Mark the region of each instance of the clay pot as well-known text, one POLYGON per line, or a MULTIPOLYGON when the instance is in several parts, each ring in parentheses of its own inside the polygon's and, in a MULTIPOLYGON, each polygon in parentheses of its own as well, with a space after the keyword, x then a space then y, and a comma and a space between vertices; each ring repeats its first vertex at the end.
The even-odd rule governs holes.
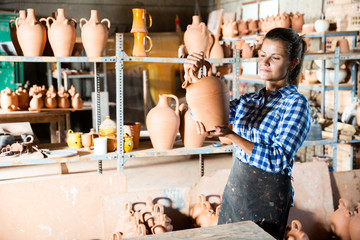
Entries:
POLYGON ((205 201, 203 202, 202 203, 202 207, 203 211, 196 219, 196 224, 201 227, 206 227, 211 226, 212 220, 212 218, 214 214, 213 210, 212 210, 209 202, 205 201))
MULTIPOLYGON (((18 56, 23 56, 23 53, 19 44, 17 37, 17 32, 16 23, 16 19, 14 20, 10 20, 9 22, 10 34, 11 40, 13 44, 15 49, 18 56), (13 23, 15 24, 12 24, 13 23)), ((26 11, 24 10, 19 10, 19 16, 17 19, 19 18, 21 20, 18 20, 18 24, 21 25, 24 20, 25 22, 26 16, 26 11)))
POLYGON ((181 104, 179 108, 180 112, 180 134, 185 148, 198 148, 202 146, 205 139, 205 136, 198 134, 195 122, 191 116, 187 106, 186 104, 181 104))
POLYGON ((124 133, 126 133, 130 136, 133 137, 133 141, 134 145, 133 147, 134 149, 138 148, 140 140, 141 123, 139 122, 125 122, 123 128, 124 133))
POLYGON ((348 40, 343 37, 343 38, 337 41, 336 46, 339 46, 340 50, 340 53, 348 53, 350 51, 349 44, 348 40))
POLYGON ((314 24, 304 24, 302 27, 302 33, 304 34, 311 33, 315 31, 314 26, 314 24))
POLYGON ((286 28, 290 28, 291 23, 290 18, 290 16, 285 12, 284 12, 279 16, 278 21, 278 27, 286 28))
POLYGON ((44 107, 43 94, 41 93, 36 93, 38 94, 34 94, 29 104, 29 110, 39 110, 44 107))
POLYGON ((84 19, 86 18, 81 18, 80 21, 81 36, 85 51, 88 57, 99 57, 103 55, 106 45, 108 37, 110 26, 110 22, 106 17, 99 22, 98 14, 98 10, 91 10, 91 15, 89 20, 84 19), (107 27, 102 23, 107 21, 107 27), (85 20, 85 24, 81 23, 85 20))
POLYGON ((286 234, 286 239, 289 240, 309 240, 307 234, 302 231, 301 230, 302 226, 300 222, 297 220, 293 220, 291 223, 291 227, 290 231, 286 234))
POLYGON ((26 89, 24 89, 21 87, 20 87, 16 90, 15 94, 16 93, 18 100, 18 106, 20 109, 21 110, 27 110, 29 106, 29 95, 26 89))
POLYGON ((148 31, 146 30, 152 26, 152 20, 151 15, 147 13, 145 9, 134 8, 132 9, 133 15, 133 22, 132 26, 131 33, 140 32, 147 33, 148 31), (148 15, 149 19, 149 24, 150 25, 146 26, 146 15, 148 15))
POLYGON ((84 102, 81 98, 80 93, 76 93, 74 97, 72 98, 71 103, 72 108, 74 108, 76 110, 81 110, 83 107, 84 102))
POLYGON ((70 90, 69 88, 68 92, 70 95, 71 99, 74 97, 77 92, 75 87, 72 85, 71 84, 70 90))
MULTIPOLYGON (((289 18, 291 18, 291 28, 295 30, 296 32, 300 33, 302 31, 302 27, 304 23, 304 14, 299 14, 301 13, 297 12, 289 18)), ((315 27, 316 29, 316 26, 315 27)))
POLYGON ((250 43, 243 42, 240 49, 241 49, 241 56, 244 58, 249 58, 253 57, 254 51, 254 46, 250 46, 250 43))
POLYGON ((57 106, 57 94, 55 90, 53 85, 52 84, 46 94, 46 96, 44 102, 46 108, 56 108, 57 106))
POLYGON ((206 51, 208 46, 209 38, 209 33, 206 26, 202 21, 200 24, 199 16, 193 16, 192 19, 193 20, 192 24, 187 26, 187 29, 184 34, 184 42, 188 53, 191 54, 194 52, 204 52, 206 56, 206 51))
POLYGON ((9 112, 7 111, 16 111, 18 108, 18 98, 15 92, 13 92, 10 88, 6 87, 5 89, 1 91, 1 109, 2 107, 3 111, 9 112))
POLYGON ((214 36, 214 40, 215 40, 212 49, 211 47, 210 58, 224 58, 224 51, 222 46, 221 46, 219 42, 219 38, 218 36, 214 36))
POLYGON ((66 57, 71 56, 74 46, 76 38, 76 29, 77 23, 75 19, 67 19, 65 15, 65 10, 61 8, 57 9, 57 15, 56 20, 52 17, 48 17, 46 20, 46 24, 48 31, 48 36, 50 44, 54 53, 54 56, 59 57, 66 57), (70 23, 73 22, 73 24, 70 23))
POLYGON ((173 95, 169 94, 159 95, 159 101, 156 107, 150 110, 146 118, 146 124, 150 137, 154 149, 159 150, 167 150, 172 149, 179 127, 180 122, 179 117, 179 102, 177 97, 173 95), (176 106, 175 111, 171 108, 168 102, 168 98, 172 98, 176 101, 176 106))
POLYGON ((203 210, 202 206, 202 202, 206 201, 205 195, 201 194, 198 196, 198 200, 196 204, 190 209, 190 213, 189 215, 194 219, 195 219, 200 215, 203 210))
POLYGON ((357 205, 357 211, 358 212, 354 211, 354 217, 351 218, 349 226, 349 231, 351 240, 360 240, 360 201, 357 205))
POLYGON ((234 38, 239 33, 238 29, 237 22, 233 20, 232 21, 226 20, 224 24, 222 26, 222 32, 223 38, 234 38))
POLYGON ((248 30, 249 30, 248 34, 251 35, 255 34, 259 31, 258 24, 258 20, 249 19, 247 20, 248 26, 248 30))
POLYGON ((238 31, 238 35, 240 36, 247 35, 249 32, 248 25, 247 21, 242 20, 238 20, 237 23, 238 31))
POLYGON ((84 133, 86 134, 81 134, 81 142, 84 147, 84 149, 89 151, 90 150, 92 149, 90 148, 92 143, 92 134, 90 133, 84 133))
POLYGON ((59 90, 58 91, 58 107, 61 108, 69 108, 70 106, 69 93, 65 91, 64 86, 61 86, 59 90))
POLYGON ((148 33, 140 32, 135 32, 134 35, 134 44, 132 54, 134 56, 141 57, 145 57, 149 56, 146 54, 149 53, 152 49, 152 42, 151 38, 146 34, 148 33), (150 40, 149 41, 149 47, 150 48, 146 49, 146 39, 150 40))
POLYGON ((186 89, 186 99, 194 117, 194 119, 203 123, 207 131, 215 130, 214 129, 215 126, 227 126, 229 117, 229 91, 227 87, 224 82, 220 79, 211 75, 211 65, 205 60, 205 65, 207 69, 208 76, 200 79, 195 76, 194 72, 190 70, 191 81, 185 81, 181 86, 186 89))
POLYGON ((15 23, 16 23, 17 35, 18 41, 21 48, 24 56, 32 56, 30 57, 38 56, 42 56, 45 47, 46 41, 46 31, 44 26, 36 19, 35 14, 35 9, 27 9, 27 16, 25 20, 18 18, 15 23))
POLYGON ((349 225, 352 214, 349 210, 347 202, 343 199, 340 199, 339 202, 338 208, 333 214, 330 221, 331 223, 331 229, 334 234, 340 239, 343 240, 350 240, 349 225))

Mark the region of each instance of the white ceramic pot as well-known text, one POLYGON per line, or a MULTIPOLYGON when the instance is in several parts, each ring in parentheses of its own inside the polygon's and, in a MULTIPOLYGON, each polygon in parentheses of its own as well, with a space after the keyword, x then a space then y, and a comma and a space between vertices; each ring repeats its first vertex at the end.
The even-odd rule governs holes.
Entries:
MULTIPOLYGON (((325 74, 325 85, 333 85, 335 80, 335 70, 333 69, 326 69, 325 74)), ((339 83, 343 83, 347 74, 347 71, 344 69, 339 69, 339 83)), ((322 70, 321 68, 316 71, 317 80, 318 79, 321 83, 322 79, 322 70)))
POLYGON ((315 23, 314 28, 315 26, 315 31, 318 32, 324 32, 328 31, 329 27, 329 22, 326 20, 316 20, 315 23))

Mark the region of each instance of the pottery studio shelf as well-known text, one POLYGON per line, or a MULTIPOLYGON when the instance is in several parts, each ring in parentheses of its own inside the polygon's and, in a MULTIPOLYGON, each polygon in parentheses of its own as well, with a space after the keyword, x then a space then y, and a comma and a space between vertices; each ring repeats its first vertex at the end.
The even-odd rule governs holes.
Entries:
POLYGON ((98 63, 105 62, 116 62, 116 57, 112 56, 102 57, 58 57, 46 56, 34 57, 14 56, 0 56, 0 61, 22 62, 100 62, 98 63))

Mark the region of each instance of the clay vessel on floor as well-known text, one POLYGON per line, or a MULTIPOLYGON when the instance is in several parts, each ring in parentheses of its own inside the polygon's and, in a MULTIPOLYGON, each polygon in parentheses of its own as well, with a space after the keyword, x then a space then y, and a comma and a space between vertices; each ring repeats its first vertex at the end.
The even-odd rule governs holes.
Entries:
POLYGON ((159 101, 156 107, 150 110, 146 118, 146 124, 150 137, 154 149, 159 150, 167 150, 172 149, 179 127, 180 122, 179 117, 179 103, 178 98, 174 95, 168 94, 159 95, 159 101), (175 111, 171 108, 168 102, 168 98, 173 98, 176 103, 175 111))
POLYGON ((34 94, 29 104, 29 110, 39 110, 44 107, 43 94, 41 93, 36 93, 38 94, 34 94))
POLYGON ((194 52, 201 52, 201 51, 205 53, 208 45, 209 38, 209 34, 206 25, 202 21, 200 24, 200 20, 199 16, 193 16, 192 19, 193 20, 192 24, 187 26, 187 29, 184 34, 184 42, 188 53, 191 54, 194 52))
POLYGON ((349 211, 348 204, 345 199, 340 199, 339 202, 338 208, 333 214, 330 221, 331 221, 331 229, 335 236, 342 240, 350 240, 349 226, 351 217, 352 215, 351 211, 349 211))
POLYGON ((186 89, 186 100, 192 112, 194 119, 203 123, 207 131, 215 130, 214 129, 215 126, 227 126, 229 118, 229 91, 227 87, 224 82, 220 79, 211 75, 211 66, 209 62, 205 61, 205 65, 207 70, 207 77, 203 77, 200 79, 196 77, 194 72, 190 70, 191 79, 187 81, 183 82, 182 87, 186 89))
POLYGON ((81 18, 80 21, 81 36, 85 51, 88 57, 98 57, 102 56, 105 49, 108 37, 110 26, 110 22, 106 17, 100 21, 98 17, 98 10, 91 10, 91 15, 89 20, 84 19, 86 18, 81 18), (102 23, 107 22, 107 27, 102 23), (85 21, 85 24, 82 22, 85 21))
POLYGON ((186 104, 181 104, 179 108, 180 112, 180 134, 185 148, 198 148, 202 146, 205 139, 205 136, 198 134, 197 131, 196 125, 194 120, 191 116, 187 106, 186 104))
POLYGON ((200 214, 203 210, 202 206, 202 202, 206 201, 205 195, 204 194, 200 194, 198 197, 198 201, 197 202, 190 210, 190 216, 194 219, 196 219, 200 214))
POLYGON ((47 91, 44 103, 46 108, 56 108, 57 106, 57 94, 53 85, 51 85, 48 91, 47 91))
POLYGON ((64 57, 71 56, 74 46, 76 38, 76 29, 77 23, 75 19, 67 19, 65 15, 65 10, 61 8, 57 9, 57 14, 56 21, 53 17, 49 17, 46 19, 46 23, 48 31, 48 36, 50 44, 54 53, 54 56, 59 57, 64 57))
POLYGON ((307 234, 302 231, 301 230, 302 226, 300 222, 297 220, 293 220, 291 223, 291 227, 290 231, 286 234, 286 240, 309 240, 307 234))
POLYGON ((38 56, 42 56, 46 42, 46 31, 44 26, 36 19, 35 14, 35 9, 27 9, 27 16, 25 20, 18 18, 16 21, 17 37, 24 56, 32 56, 30 57, 38 56))
POLYGON ((29 106, 29 95, 26 89, 24 89, 21 87, 19 87, 15 92, 17 96, 18 100, 18 106, 20 110, 27 110, 29 106))
MULTIPOLYGON (((11 40, 13 44, 15 49, 18 56, 23 56, 23 53, 19 44, 17 37, 16 20, 16 19, 14 19, 9 21, 10 34, 11 40)), ((19 10, 19 17, 17 17, 21 20, 18 20, 19 27, 21 25, 24 20, 25 22, 26 16, 26 11, 24 10, 19 10)))
POLYGON ((351 220, 350 219, 349 230, 351 240, 360 240, 360 202, 358 202, 357 207, 357 211, 354 211, 354 218, 353 216, 351 220))
POLYGON ((18 98, 15 92, 14 92, 9 88, 7 87, 1 91, 1 107, 3 111, 16 111, 18 107, 18 98))

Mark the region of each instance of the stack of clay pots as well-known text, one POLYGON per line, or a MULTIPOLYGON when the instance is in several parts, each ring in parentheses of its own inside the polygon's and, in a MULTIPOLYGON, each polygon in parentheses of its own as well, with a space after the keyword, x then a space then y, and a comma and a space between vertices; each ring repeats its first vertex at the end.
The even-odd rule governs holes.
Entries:
POLYGON ((196 226, 203 227, 213 226, 217 225, 220 207, 221 205, 221 201, 214 206, 211 206, 210 202, 206 200, 206 199, 205 195, 201 194, 198 197, 198 201, 190 210, 190 216, 194 221, 196 226))
POLYGON ((148 57, 147 53, 151 52, 152 46, 152 41, 150 37, 148 35, 148 28, 150 28, 152 24, 152 20, 151 15, 147 13, 145 9, 134 8, 133 10, 132 8, 133 16, 133 22, 131 32, 134 36, 134 44, 132 54, 133 56, 142 57, 148 57), (147 27, 146 20, 146 16, 150 17, 149 18, 149 24, 147 27), (147 50, 146 47, 146 38, 149 42, 149 47, 147 50))
POLYGON ((124 206, 124 211, 119 215, 117 223, 116 230, 112 235, 112 239, 120 239, 133 237, 140 236, 144 236, 148 234, 157 234, 172 231, 173 229, 170 218, 164 214, 164 207, 160 204, 153 204, 153 201, 149 196, 146 200, 146 204, 143 208, 138 211, 134 211, 131 203, 127 202, 124 206))
POLYGON ((344 199, 340 199, 339 202, 338 208, 333 214, 331 218, 331 228, 332 232, 338 239, 345 240, 360 240, 360 213, 359 215, 360 207, 360 201, 357 205, 357 209, 353 212, 349 210, 348 202, 344 199))

